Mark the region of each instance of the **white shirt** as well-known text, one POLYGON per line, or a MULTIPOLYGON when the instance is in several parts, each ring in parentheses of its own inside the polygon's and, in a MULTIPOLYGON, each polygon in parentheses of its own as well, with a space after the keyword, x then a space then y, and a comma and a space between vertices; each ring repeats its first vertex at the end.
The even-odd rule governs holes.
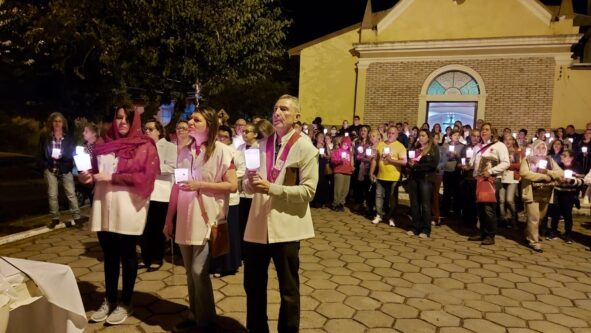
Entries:
POLYGON ((495 159, 499 162, 495 167, 488 167, 487 169, 491 175, 495 176, 500 178, 505 170, 509 169, 510 163, 508 150, 505 144, 499 141, 484 149, 483 148, 490 144, 490 140, 486 143, 483 143, 478 145, 473 148, 474 152, 474 156, 471 160, 470 163, 473 168, 473 173, 474 177, 479 176, 480 161, 484 157, 495 159))
POLYGON ((173 178, 174 172, 177 162, 177 149, 176 145, 162 138, 156 144, 156 146, 160 161, 160 175, 156 177, 154 188, 150 198, 151 201, 168 202, 173 184, 173 178))
MULTIPOLYGON (((245 175, 246 168, 244 152, 237 149, 232 145, 226 147, 228 147, 231 152, 236 170, 236 175, 239 183, 245 175)), ((230 194, 229 203, 230 206, 238 205, 240 201, 240 193, 238 188, 235 192, 230 194)))

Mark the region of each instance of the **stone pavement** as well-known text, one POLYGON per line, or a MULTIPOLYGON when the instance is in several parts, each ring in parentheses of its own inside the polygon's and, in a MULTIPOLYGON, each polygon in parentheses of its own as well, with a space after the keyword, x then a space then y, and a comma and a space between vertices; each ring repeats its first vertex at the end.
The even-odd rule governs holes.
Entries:
MULTIPOLYGON (((521 234, 516 230, 497 237, 497 245, 487 247, 465 241, 468 231, 454 224, 434 227, 431 239, 425 240, 407 236, 405 229, 389 227, 385 224, 373 225, 366 219, 350 213, 335 213, 325 209, 314 209, 313 213, 317 237, 301 243, 302 332, 334 332, 343 333, 366 332, 507 332, 511 333, 540 332, 591 332, 591 253, 584 250, 591 238, 591 224, 588 217, 577 217, 575 244, 567 245, 562 240, 544 241, 544 254, 534 253, 521 244, 521 234)), ((100 305, 104 293, 101 249, 94 233, 71 228, 57 230, 0 247, 0 255, 67 264, 74 270, 88 315, 100 305)), ((184 269, 180 266, 172 267, 168 260, 159 272, 140 271, 136 286, 134 315, 123 325, 109 327, 102 324, 89 324, 87 332, 168 332, 185 315, 187 302, 184 269)), ((240 274, 213 280, 220 326, 223 332, 245 332, 245 298, 240 274)), ((276 274, 270 273, 269 310, 271 331, 275 331, 279 302, 276 274)))

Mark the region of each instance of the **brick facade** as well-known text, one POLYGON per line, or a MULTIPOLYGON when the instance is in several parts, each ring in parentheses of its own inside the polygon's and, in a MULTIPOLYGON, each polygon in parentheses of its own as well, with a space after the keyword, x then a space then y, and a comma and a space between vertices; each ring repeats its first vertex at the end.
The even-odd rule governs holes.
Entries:
POLYGON ((539 127, 549 128, 551 121, 555 62, 552 57, 541 58, 471 59, 459 61, 424 61, 373 63, 367 68, 367 77, 364 122, 373 125, 386 121, 406 121, 415 126, 419 104, 419 96, 424 82, 432 72, 446 65, 463 65, 471 68, 482 77, 487 95, 485 110, 485 121, 489 121, 499 130, 508 127, 515 131, 521 128, 527 128, 529 132, 528 137, 539 127))

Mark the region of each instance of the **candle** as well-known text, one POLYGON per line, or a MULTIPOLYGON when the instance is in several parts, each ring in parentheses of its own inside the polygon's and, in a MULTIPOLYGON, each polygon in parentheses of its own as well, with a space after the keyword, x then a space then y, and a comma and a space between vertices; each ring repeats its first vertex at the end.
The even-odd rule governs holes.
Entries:
POLYGON ((530 156, 531 154, 531 148, 526 148, 525 156, 526 154, 526 156, 530 156))
POLYGON ((320 155, 324 155, 325 153, 325 149, 326 148, 323 147, 319 148, 319 151, 320 155))
POLYGON ((572 138, 569 138, 567 139, 571 142, 569 143, 573 143, 574 139, 572 138))
POLYGON ((349 133, 347 132, 345 132, 345 137, 348 137, 349 135, 349 133))
POLYGON ((513 138, 517 138, 517 133, 515 132, 513 133, 512 134, 513 138))
POLYGON ((537 139, 538 138, 534 137, 532 138, 532 142, 536 141, 537 139))
POLYGON ((548 161, 544 159, 538 162, 538 167, 541 169, 546 169, 548 164, 548 161))
POLYGON ((410 136, 410 132, 409 131, 405 131, 405 134, 408 138, 410 136))
POLYGON ((347 152, 343 151, 342 153, 341 151, 341 155, 342 159, 346 159, 348 155, 347 152))
POLYGON ((414 159, 416 155, 416 154, 415 150, 409 150, 409 153, 408 151, 409 158, 414 159))
POLYGON ((387 147, 387 146, 383 148, 383 154, 388 155, 386 154, 390 154, 390 147, 387 147))
POLYGON ((545 137, 548 138, 550 138, 551 134, 549 133, 545 133, 545 137))
POLYGON ((581 150, 583 153, 587 153, 588 152, 588 148, 585 146, 581 148, 581 150))
POLYGON ((73 156, 76 166, 79 171, 84 171, 91 170, 92 168, 91 162, 90 155, 83 152, 73 156))
POLYGON ((188 168, 178 168, 174 170, 175 177, 175 181, 176 183, 187 182, 189 179, 189 173, 188 168))
POLYGON ((324 128, 323 132, 325 133, 323 134, 327 134, 328 130, 327 128, 324 128))
POLYGON ((573 178, 573 171, 571 170, 564 170, 564 178, 573 178))
POLYGON ((466 158, 461 158, 461 163, 462 165, 466 165, 466 158))
POLYGON ((449 145, 448 150, 450 152, 454 153, 455 151, 455 146, 451 145, 449 145))
POLYGON ((466 157, 468 158, 472 158, 473 156, 473 150, 472 148, 468 148, 466 151, 466 157))
POLYGON ((371 148, 367 148, 365 151, 366 156, 370 157, 371 155, 372 157, 372 150, 371 148))
POLYGON ((244 151, 246 166, 247 170, 257 170, 260 166, 260 152, 258 148, 251 148, 244 151))
POLYGON ((360 153, 363 153, 364 151, 364 150, 363 146, 358 146, 357 150, 359 154, 360 153))
POLYGON ((76 146, 75 150, 75 154, 77 155, 79 154, 83 154, 85 153, 84 148, 83 146, 76 146))
POLYGON ((59 159, 61 156, 61 149, 56 148, 52 148, 52 153, 51 157, 54 159, 59 159))

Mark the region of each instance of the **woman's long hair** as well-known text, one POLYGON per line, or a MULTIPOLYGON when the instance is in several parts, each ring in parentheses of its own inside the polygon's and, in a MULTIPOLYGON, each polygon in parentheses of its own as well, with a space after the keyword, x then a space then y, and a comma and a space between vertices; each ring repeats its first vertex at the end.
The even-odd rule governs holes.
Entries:
POLYGON ((53 135, 53 122, 57 117, 61 118, 63 122, 62 129, 64 135, 68 133, 68 123, 66 119, 61 112, 54 112, 49 115, 49 116, 45 124, 45 133, 48 137, 52 137, 53 135))
POLYGON ((420 131, 419 129, 419 134, 417 137, 415 146, 421 149, 421 155, 424 156, 430 153, 432 153, 434 144, 433 137, 430 131, 425 129, 421 129, 420 131), (421 148, 419 138, 421 132, 425 133, 428 137, 428 142, 422 147, 421 148))
POLYGON ((205 158, 204 161, 207 162, 215 150, 215 146, 219 127, 218 117, 218 113, 214 109, 210 107, 204 107, 196 110, 195 112, 200 113, 204 118, 206 122, 208 130, 205 158))

